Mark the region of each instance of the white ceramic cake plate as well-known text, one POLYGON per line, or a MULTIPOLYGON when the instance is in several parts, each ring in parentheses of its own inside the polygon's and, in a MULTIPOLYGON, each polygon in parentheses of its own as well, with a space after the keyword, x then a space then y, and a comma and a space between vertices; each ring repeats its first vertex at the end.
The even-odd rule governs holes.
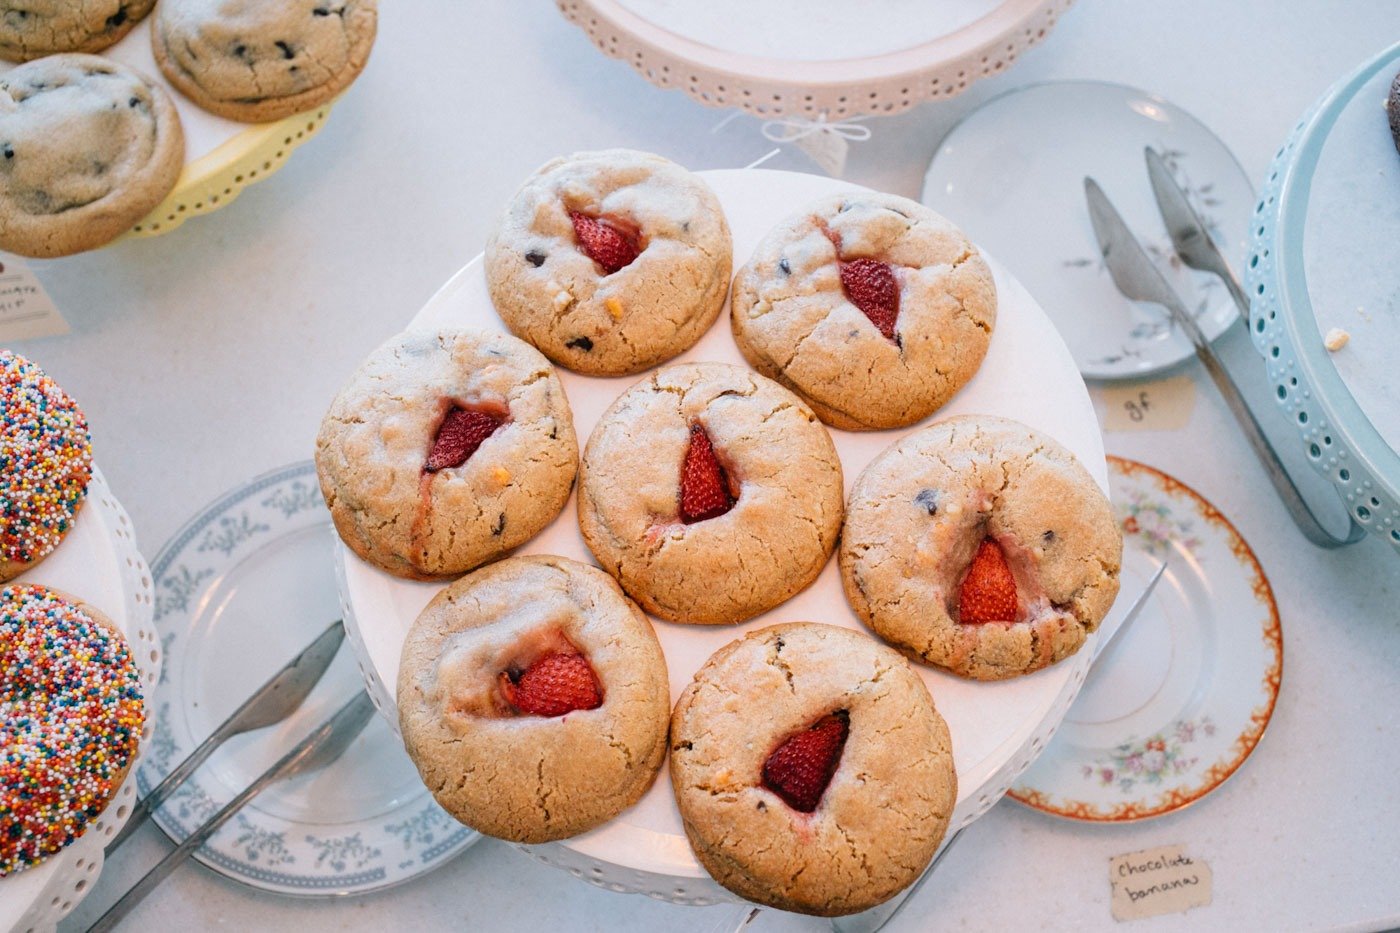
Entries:
MULTIPOLYGON (((1058 334, 1030 295, 993 260, 999 299, 997 327, 982 369, 942 414, 981 412, 1014 418, 1047 432, 1073 450, 1106 491, 1107 475, 1099 427, 1086 390, 1058 334)), ((951 729, 960 788, 952 829, 961 827, 991 807, 1046 742, 1078 690, 1091 652, 1086 649, 1067 661, 1028 677, 995 684, 969 682, 925 667, 919 668, 951 729)), ((699 867, 684 836, 665 769, 641 801, 605 826, 565 842, 524 848, 534 856, 611 890, 638 892, 680 903, 704 904, 733 899, 699 867)), ((442 585, 404 581, 374 568, 340 548, 346 625, 376 702, 391 721, 396 719, 393 693, 402 642, 414 618, 442 585)), ((656 621, 656 629, 667 659, 673 702, 701 665, 719 647, 755 628, 782 621, 814 620, 865 631, 845 601, 834 559, 810 588, 776 609, 736 627, 689 626, 656 621)), ((861 188, 824 177, 759 169, 701 172, 722 203, 732 230, 737 268, 771 227, 818 197, 861 188)), ((480 256, 445 285, 412 320, 413 329, 470 326, 503 329, 487 293, 480 256)), ((582 445, 605 409, 635 378, 599 379, 560 370, 582 445)), ((577 529, 573 499, 557 519, 519 552, 556 554, 593 563, 577 529)), ((864 433, 832 431, 849 487, 862 467, 907 431, 864 433)), ((721 319, 679 362, 705 360, 744 364, 727 327, 727 307, 721 319)))
POLYGON ((1210 340, 1219 337, 1239 316, 1218 277, 1186 268, 1176 256, 1153 199, 1142 151, 1148 146, 1156 147, 1232 262, 1239 263, 1245 252, 1254 191, 1230 149, 1193 116, 1155 95, 1124 86, 1090 81, 1068 81, 1032 85, 995 97, 960 121, 941 142, 926 173, 922 202, 958 221, 971 238, 1008 265, 1040 302, 1066 341, 1085 377, 1096 379, 1139 378, 1192 359, 1195 351, 1159 306, 1129 301, 1115 287, 1101 259, 1085 205, 1083 178, 1093 175, 1133 227, 1210 340))
POLYGON ((1110 481, 1115 507, 1125 537, 1124 591, 1136 592, 1162 559, 1168 563, 1164 578, 1132 627, 1115 643, 1112 662, 1095 671, 1046 751, 1008 793, 1013 799, 1046 813, 1090 822, 1126 822, 1164 815, 1196 802, 1234 774, 1257 746, 1272 715, 1282 678, 1283 648, 1280 620, 1270 585, 1251 549, 1227 519, 1200 495, 1171 476, 1134 461, 1110 457, 1110 481))
POLYGON ((756 115, 840 118, 900 112, 925 101, 953 97, 978 79, 1002 73, 1023 52, 1045 38, 1073 0, 885 0, 712 0, 704 5, 667 0, 555 0, 562 13, 585 32, 602 53, 630 64, 639 74, 658 87, 680 89, 697 101, 715 107, 734 107, 756 115))
MULTIPOLYGON (((310 461, 269 472, 227 493, 199 513, 175 535, 154 560, 155 620, 168 660, 156 697, 154 738, 135 780, 144 795, 249 695, 338 616, 339 607, 333 568, 334 533, 310 461)), ((258 796, 194 854, 197 860, 235 881, 280 894, 318 896, 363 893, 396 884, 432 870, 480 838, 445 814, 422 785, 396 736, 382 721, 374 721, 339 760, 317 772, 275 785, 258 796)), ((230 740, 153 816, 157 824, 178 843, 363 686, 350 651, 343 649, 302 707, 280 724, 230 740)))
MULTIPOLYGON (((46 560, 19 577, 17 581, 51 586, 85 601, 106 614, 128 639, 146 698, 150 698, 159 677, 163 652, 151 624, 152 602, 150 573, 138 550, 130 520, 110 490, 100 471, 95 468, 87 495, 69 534, 46 560)), ((0 931, 28 932, 50 930, 86 895, 102 866, 104 844, 124 825, 136 796, 134 781, 129 779, 84 835, 50 859, 0 880, 0 931)), ((144 758, 149 749, 153 728, 152 704, 148 704, 139 757, 144 758)))
MULTIPOLYGON (((123 237, 144 237, 170 232, 191 217, 208 213, 232 202, 244 188, 275 173, 295 149, 321 129, 333 104, 327 103, 306 112, 268 123, 248 124, 230 120, 202 110, 169 83, 156 65, 151 44, 151 14, 115 44, 99 53, 139 72, 166 91, 174 102, 185 138, 185 166, 173 190, 123 237)), ((18 65, 0 61, 0 75, 18 65)))

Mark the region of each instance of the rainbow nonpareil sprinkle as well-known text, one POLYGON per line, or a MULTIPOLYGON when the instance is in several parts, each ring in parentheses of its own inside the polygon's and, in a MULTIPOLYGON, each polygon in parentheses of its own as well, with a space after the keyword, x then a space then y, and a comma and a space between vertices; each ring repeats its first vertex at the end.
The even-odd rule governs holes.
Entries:
POLYGON ((0 877, 36 864, 76 840, 101 813, 119 787, 135 755, 144 718, 142 689, 128 644, 120 634, 53 590, 33 584, 15 584, 0 588, 0 877))
POLYGON ((48 555, 68 531, 85 496, 92 472, 90 440, 85 417, 74 401, 36 365, 8 350, 0 350, 0 580, 16 574, 23 566, 14 567, 6 575, 4 564, 28 565, 48 555))

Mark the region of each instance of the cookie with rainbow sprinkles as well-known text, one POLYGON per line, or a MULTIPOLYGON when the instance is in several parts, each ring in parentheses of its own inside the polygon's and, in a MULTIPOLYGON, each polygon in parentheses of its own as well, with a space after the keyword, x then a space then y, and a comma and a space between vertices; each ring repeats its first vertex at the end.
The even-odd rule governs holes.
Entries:
POLYGON ((27 868, 57 853, 83 835, 116 794, 134 762, 144 718, 142 687, 129 644, 109 619, 87 604, 42 585, 13 584, 0 588, 0 878, 27 868))
POLYGON ((48 556, 68 533, 85 498, 93 470, 87 419, 72 398, 35 364, 12 351, 0 349, 0 583, 10 581, 48 556))

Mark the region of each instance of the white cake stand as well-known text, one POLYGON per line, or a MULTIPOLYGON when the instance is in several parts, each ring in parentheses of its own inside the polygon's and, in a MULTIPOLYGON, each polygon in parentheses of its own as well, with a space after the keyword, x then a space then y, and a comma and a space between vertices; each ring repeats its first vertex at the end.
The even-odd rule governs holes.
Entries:
MULTIPOLYGON (((149 702, 161 672, 161 647, 152 624, 152 589, 149 571, 137 548, 132 524, 96 468, 88 492, 71 532, 52 555, 17 580, 49 586, 83 600, 106 614, 128 639, 147 702, 141 749, 144 753, 154 725, 153 707, 149 702)), ((37 865, 0 879, 0 931, 25 932, 51 930, 90 890, 102 866, 104 844, 125 824, 136 796, 135 780, 127 780, 98 819, 88 826, 83 836, 54 856, 37 865)))
MULTIPOLYGON (((1104 490, 1108 490, 1105 458, 1095 412, 1073 360, 1048 318, 1025 290, 993 261, 1000 303, 995 334, 981 371, 940 414, 985 413, 1018 419, 1058 439, 1081 459, 1104 490)), ((1027 677, 999 683, 972 683, 921 665, 919 669, 951 730, 960 794, 950 831, 966 825, 991 807, 1039 752, 1062 719, 1083 680, 1092 651, 1088 647, 1069 660, 1027 677)), ((641 893, 676 903, 703 905, 735 899, 705 874, 687 843, 665 769, 640 802, 599 829, 563 842, 521 847, 534 857, 610 890, 641 893)), ((394 694, 402 642, 413 620, 443 584, 406 582, 366 564, 342 547, 340 561, 346 625, 373 698, 397 728, 394 694)), ((866 631, 846 603, 834 559, 809 589, 759 618, 734 627, 691 626, 654 621, 668 664, 673 702, 713 651, 750 630, 780 621, 813 620, 866 631)), ((701 172, 717 194, 731 223, 736 260, 743 262, 769 228, 814 199, 859 187, 823 177, 761 169, 701 172)), ((413 329, 471 326, 504 329, 488 296, 481 257, 477 257, 438 292, 410 323, 413 329)), ((582 444, 610 402, 636 380, 591 378, 560 370, 582 444)), ((519 552, 555 554, 593 563, 579 533, 572 498, 557 520, 519 552)), ((867 433, 832 431, 849 488, 860 469, 908 430, 867 433)), ((727 326, 725 315, 680 361, 721 361, 744 365, 727 326)))
POLYGON ((755 115, 843 118, 900 112, 925 101, 953 97, 978 79, 1000 74, 1023 52, 1044 39, 1073 0, 841 0, 711 0, 703 5, 665 0, 555 0, 563 15, 580 27, 604 54, 628 63, 647 80, 660 87, 679 89, 705 105, 737 108, 755 115))

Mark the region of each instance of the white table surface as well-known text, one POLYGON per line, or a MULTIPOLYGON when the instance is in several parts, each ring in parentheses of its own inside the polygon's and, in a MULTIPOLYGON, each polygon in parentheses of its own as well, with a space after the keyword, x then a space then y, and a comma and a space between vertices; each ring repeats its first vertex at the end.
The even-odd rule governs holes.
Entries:
MULTIPOLYGON (((264 469, 307 457, 325 405, 355 365, 481 247, 496 213, 528 170, 560 152, 620 145, 655 150, 696 169, 743 166, 769 149, 747 116, 711 132, 723 114, 646 84, 626 65, 604 59, 546 0, 416 0, 383 4, 379 42, 365 75, 316 137, 279 173, 213 216, 194 219, 175 234, 38 266, 42 277, 73 326, 72 335, 19 343, 86 405, 104 472, 133 517, 148 556, 195 510, 217 494, 264 469)), ((1108 449, 1162 467, 1200 490, 1224 510, 1253 545, 1276 590, 1286 631, 1283 691, 1269 733, 1239 775, 1193 808, 1156 821, 1119 827, 1072 825, 1004 801, 971 829, 892 930, 1110 927, 1108 857, 1153 845, 1181 843, 1214 870, 1214 903, 1190 913, 1136 923, 1142 930, 1376 928, 1400 924, 1400 798, 1395 777, 1400 760, 1400 562, 1374 539, 1339 554, 1316 551, 1297 535, 1205 377, 1188 365, 1199 390, 1192 420, 1183 432, 1107 434, 1108 449)), ((1174 0, 1079 0, 1048 40, 1003 75, 958 98, 874 122, 874 139, 852 150, 848 179, 915 197, 933 146, 958 116, 991 95, 1024 83, 1055 78, 1101 78, 1156 90, 1194 113, 1221 134, 1256 180, 1300 114, 1334 80, 1396 37, 1400 10, 1394 0, 1174 0)), ((435 874, 380 895, 334 902, 289 900, 252 892, 191 863, 130 916, 123 929, 384 930, 711 930, 725 910, 684 908, 595 889, 487 840, 435 874)), ((148 827, 120 855, 64 929, 82 929, 169 846, 148 827)), ((768 911, 756 930, 822 930, 823 922, 768 911)), ((1246 373, 1263 370, 1241 333, 1226 339, 1227 352, 1246 373)), ((809 169, 805 156, 789 152, 770 166, 809 169)))

